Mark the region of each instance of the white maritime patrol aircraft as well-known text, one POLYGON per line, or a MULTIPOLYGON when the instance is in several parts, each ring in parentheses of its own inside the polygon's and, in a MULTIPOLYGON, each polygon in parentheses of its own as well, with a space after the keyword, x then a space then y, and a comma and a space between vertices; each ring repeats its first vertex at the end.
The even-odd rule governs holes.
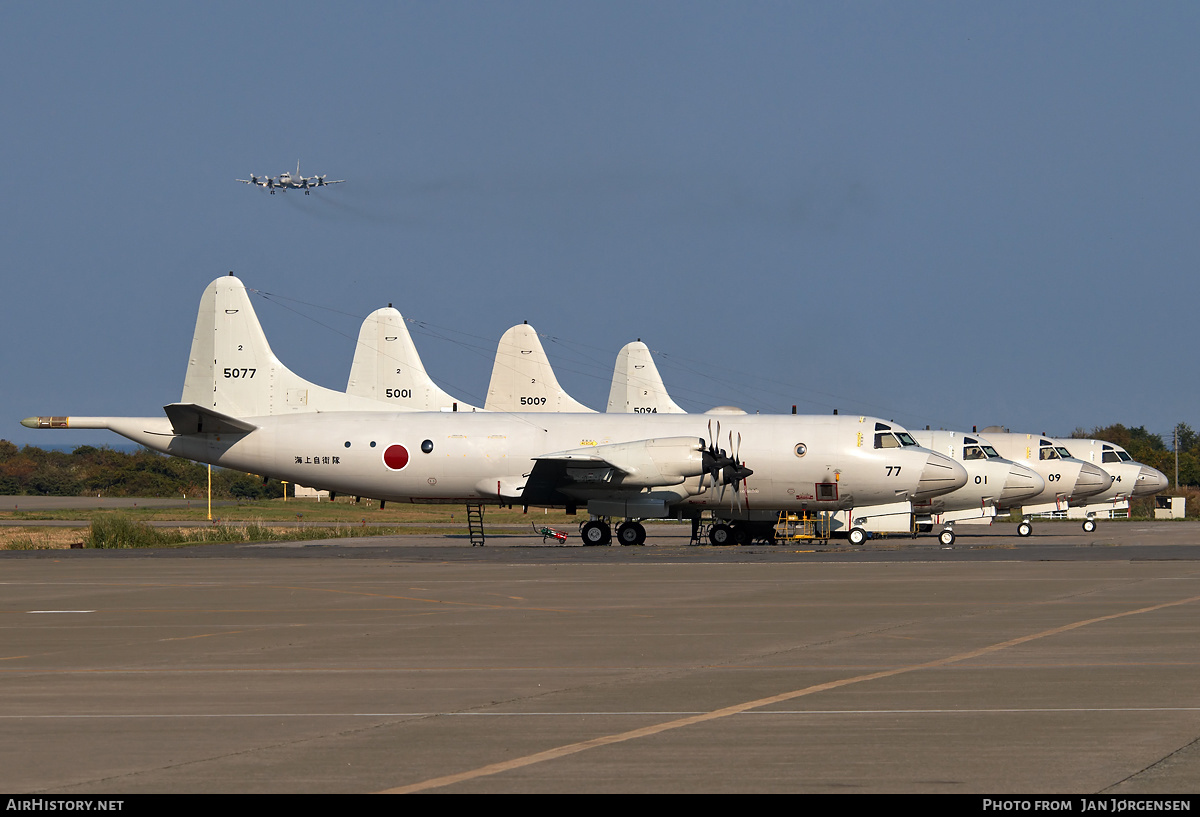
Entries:
POLYGON ((1106 491, 1113 482, 1113 477, 1101 467, 1072 457, 1068 449, 1041 435, 1006 432, 1003 427, 986 427, 982 433, 985 437, 1002 456, 1037 472, 1045 480, 1046 486, 1044 491, 1023 501, 1002 502, 997 506, 1001 511, 1020 507, 1023 516, 1017 531, 1019 536, 1026 537, 1032 535, 1032 515, 1067 509, 1072 502, 1077 502, 1106 491))
POLYGON ((559 384, 536 331, 527 322, 512 327, 503 334, 498 344, 484 409, 490 411, 549 413, 594 413, 592 409, 572 398, 559 384))
POLYGON ((915 533, 923 526, 944 525, 938 537, 942 545, 951 546, 955 540, 954 523, 995 517, 998 505, 1029 499, 1041 493, 1045 487, 1045 481, 1033 470, 1003 458, 982 439, 955 431, 927 431, 905 432, 879 422, 875 436, 874 446, 883 449, 908 446, 918 446, 942 453, 960 463, 965 469, 968 477, 966 484, 954 491, 924 500, 901 501, 877 506, 859 506, 835 513, 833 523, 845 527, 849 541, 856 545, 862 544, 870 533, 915 533))
POLYGON ((651 422, 637 414, 561 414, 494 412, 380 411, 378 401, 324 389, 293 374, 267 348, 250 348, 242 342, 253 310, 242 311, 246 290, 233 276, 213 281, 201 300, 181 401, 165 406, 162 417, 27 417, 25 427, 108 429, 138 443, 167 454, 343 493, 394 501, 514 504, 585 509, 593 518, 580 528, 586 544, 606 543, 612 538, 608 518, 626 518, 617 533, 622 544, 639 544, 646 538, 640 519, 693 517, 705 509, 724 519, 741 503, 762 510, 826 510, 904 500, 922 501, 959 488, 968 480, 964 467, 948 457, 915 446, 876 450, 871 443, 875 417, 740 414, 715 420, 695 415, 664 415, 651 422))
POLYGON ((295 176, 287 171, 276 177, 251 175, 248 180, 237 179, 236 181, 267 188, 272 196, 277 189, 285 191, 289 189, 302 189, 305 195, 310 195, 310 189, 344 182, 346 180, 336 180, 326 181, 327 175, 305 177, 300 174, 300 164, 298 160, 295 176))
MULTIPOLYGON (((860 546, 871 532, 910 532, 915 524, 944 526, 938 537, 948 547, 955 542, 954 523, 995 517, 999 503, 1015 503, 1034 497, 1045 489, 1045 481, 1034 470, 1004 459, 982 438, 953 431, 896 432, 887 423, 877 423, 872 444, 877 448, 918 446, 939 452, 959 462, 966 470, 968 479, 962 487, 919 503, 903 501, 876 506, 861 506, 836 513, 834 523, 843 526, 851 543, 860 546)), ((669 396, 647 346, 639 340, 622 348, 615 367, 608 407, 608 412, 665 413, 684 413, 669 396)), ((773 517, 766 516, 734 522, 734 538, 742 544, 750 538, 770 538, 773 534, 773 517)))
POLYGON ((968 472, 967 484, 952 493, 933 498, 914 507, 918 522, 944 526, 938 537, 942 545, 951 546, 955 540, 954 523, 994 518, 999 506, 1012 506, 1036 496, 1045 490, 1046 483, 1042 476, 1032 469, 1003 458, 989 442, 977 435, 954 431, 912 431, 918 444, 956 459, 968 472))
POLYGON ((478 411, 476 407, 453 397, 440 388, 427 373, 400 312, 390 306, 376 310, 365 319, 360 330, 346 390, 347 395, 378 401, 394 409, 426 411, 478 411))
POLYGON ((1056 447, 1067 449, 1072 456, 1085 462, 1097 464, 1113 477, 1112 485, 1102 492, 1080 499, 1072 499, 1071 506, 1082 508, 1085 515, 1082 525, 1086 533, 1096 530, 1096 514, 1100 512, 1129 509, 1129 499, 1149 496, 1166 489, 1169 483, 1166 475, 1156 469, 1136 461, 1120 446, 1102 440, 1070 438, 1052 440, 1056 447))

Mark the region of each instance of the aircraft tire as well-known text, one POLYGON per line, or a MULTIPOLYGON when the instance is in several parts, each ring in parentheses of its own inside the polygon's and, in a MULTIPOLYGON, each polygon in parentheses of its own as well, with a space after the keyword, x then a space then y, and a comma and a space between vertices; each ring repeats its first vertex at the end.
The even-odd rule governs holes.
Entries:
POLYGON ((608 525, 603 522, 594 520, 585 523, 581 529, 581 536, 585 546, 598 546, 611 544, 611 530, 608 525))
POLYGON ((717 524, 712 527, 709 534, 710 543, 715 546, 728 546, 735 543, 735 537, 731 527, 724 524, 717 524))
POLYGON ((747 546, 751 544, 753 537, 751 531, 741 524, 732 526, 733 534, 735 543, 740 546, 747 546))
POLYGON ((617 530, 617 538, 621 545, 626 546, 639 546, 644 545, 646 537, 646 532, 644 526, 635 521, 627 521, 619 526, 617 530))
POLYGON ((1028 537, 1032 534, 1032 525, 1027 522, 1021 522, 1018 526, 1017 531, 1018 535, 1023 538, 1028 537))
POLYGON ((945 528, 939 535, 939 540, 942 545, 947 547, 952 546, 956 538, 953 531, 945 528))
POLYGON ((1090 533, 1095 532, 1097 525, 1094 519, 1087 519, 1082 523, 1082 527, 1085 532, 1090 533))
POLYGON ((860 546, 864 544, 867 538, 867 532, 861 528, 855 527, 850 530, 848 534, 849 543, 854 546, 860 546))

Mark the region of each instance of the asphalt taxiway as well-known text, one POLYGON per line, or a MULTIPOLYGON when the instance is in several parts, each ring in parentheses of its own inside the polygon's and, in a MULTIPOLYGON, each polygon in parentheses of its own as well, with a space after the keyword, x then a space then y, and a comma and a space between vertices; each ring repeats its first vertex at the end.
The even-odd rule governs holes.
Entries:
POLYGON ((33 793, 229 792, 708 792, 1187 793, 1200 789, 1200 530, 1195 523, 1105 523, 1091 535, 1068 523, 1040 525, 1033 539, 1018 539, 1009 525, 962 537, 947 551, 932 538, 874 541, 864 547, 688 548, 685 536, 666 530, 647 548, 551 547, 529 536, 495 537, 478 549, 456 535, 149 550, 0 553, 0 719, 9 751, 0 769, 0 788, 33 793))

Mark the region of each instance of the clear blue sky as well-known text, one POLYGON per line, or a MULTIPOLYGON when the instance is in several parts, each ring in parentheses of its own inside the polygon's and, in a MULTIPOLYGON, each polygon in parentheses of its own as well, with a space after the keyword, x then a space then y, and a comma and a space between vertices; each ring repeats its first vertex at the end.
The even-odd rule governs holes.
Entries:
POLYGON ((452 394, 483 404, 496 340, 508 326, 526 319, 542 334, 563 385, 577 398, 602 411, 617 349, 637 337, 651 345, 673 397, 690 412, 733 403, 751 411, 875 413, 915 428, 1005 424, 1014 430, 1058 433, 1120 421, 1166 433, 1178 421, 1200 427, 1195 351, 1200 187, 1200 5, 1179 2, 926 3, 602 2, 197 3, 5 3, 0 9, 5 317, 0 322, 0 436, 21 444, 122 443, 107 432, 41 433, 17 425, 28 414, 154 415, 179 398, 198 299, 208 281, 231 270, 269 298, 254 301, 276 353, 302 376, 344 389, 360 318, 391 301, 408 319, 429 373, 452 394), (349 181, 310 195, 271 195, 233 180, 296 168, 349 181))

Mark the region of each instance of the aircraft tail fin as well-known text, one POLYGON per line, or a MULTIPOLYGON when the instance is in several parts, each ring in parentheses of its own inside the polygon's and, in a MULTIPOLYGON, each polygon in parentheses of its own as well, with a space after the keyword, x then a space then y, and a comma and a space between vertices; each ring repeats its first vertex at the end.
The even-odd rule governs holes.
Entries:
POLYGON ((476 411, 476 407, 456 399, 437 386, 426 372, 401 313, 390 306, 375 311, 368 316, 361 327, 346 391, 349 395, 387 403, 393 408, 426 411, 476 411))
POLYGON ((573 399, 559 385, 544 349, 534 329, 527 324, 520 324, 506 331, 499 342, 485 405, 486 410, 517 412, 568 412, 587 413, 593 410, 573 399))
POLYGON ((323 411, 387 410, 386 406, 316 385, 293 373, 273 353, 255 313, 245 286, 231 274, 211 282, 202 295, 180 404, 190 404, 236 418, 323 411))
POLYGON ((676 414, 687 413, 670 398, 647 345, 639 340, 628 344, 621 349, 617 358, 607 408, 607 413, 669 413, 676 414))

